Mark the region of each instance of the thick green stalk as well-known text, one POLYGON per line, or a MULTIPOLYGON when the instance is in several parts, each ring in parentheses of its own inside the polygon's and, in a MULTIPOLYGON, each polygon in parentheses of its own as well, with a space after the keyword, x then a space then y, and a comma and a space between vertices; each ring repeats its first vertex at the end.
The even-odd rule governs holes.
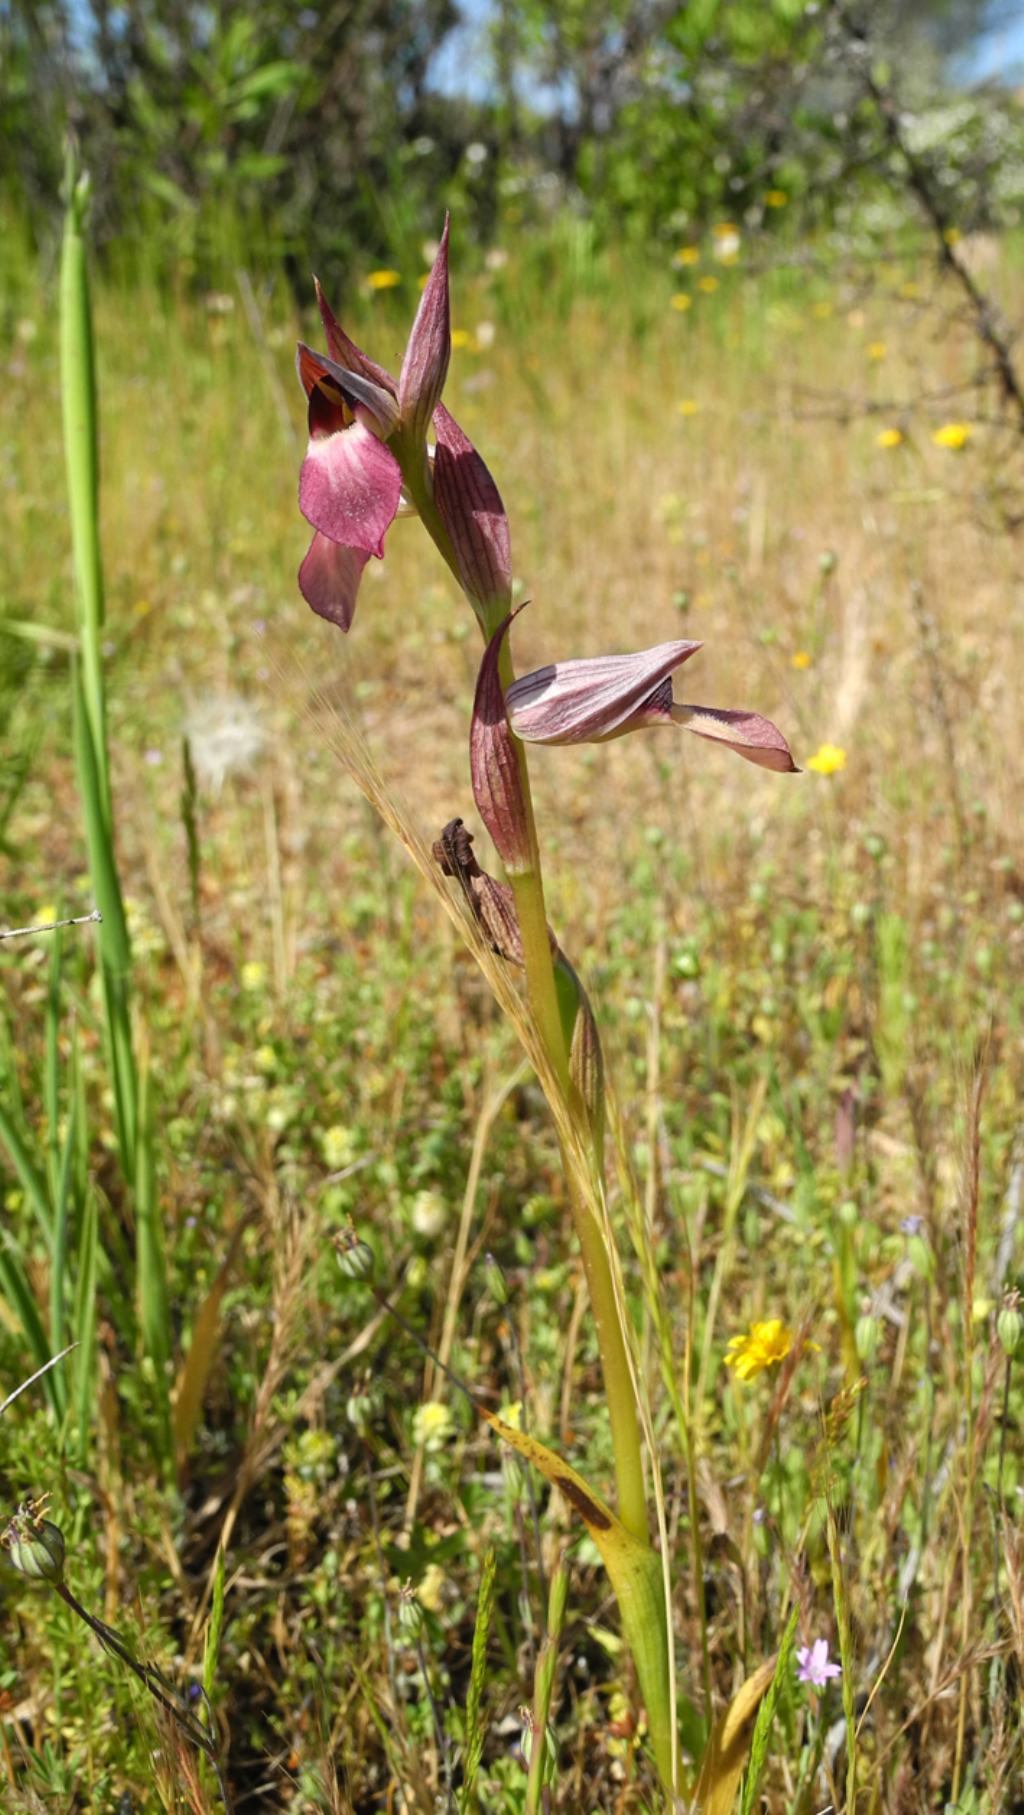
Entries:
MULTIPOLYGON (((585 1195, 573 1182, 573 1167, 567 1162, 565 1170, 570 1183, 570 1203, 580 1245, 597 1332, 611 1425, 620 1516, 629 1531, 646 1542, 649 1534, 645 1496, 639 1423, 626 1347, 602 1225, 585 1195)), ((569 1074, 568 1051, 558 999, 544 897, 543 877, 525 746, 515 742, 530 857, 529 867, 510 874, 523 946, 527 990, 540 1036, 565 1101, 591 1148, 592 1144, 583 1105, 575 1102, 569 1074)), ((456 555, 435 502, 426 455, 399 439, 393 444, 401 464, 405 486, 429 535, 462 587, 456 555)), ((493 635, 507 611, 505 602, 472 600, 485 639, 493 635)), ((507 689, 515 675, 507 640, 501 651, 499 672, 503 689, 507 689)))
POLYGON ((103 814, 109 827, 111 820, 102 657, 104 602, 99 530, 99 484, 96 381, 84 227, 88 201, 88 179, 77 172, 73 153, 69 150, 66 173, 67 200, 62 251, 60 287, 60 337, 63 428, 82 668, 82 686, 97 768, 103 814))

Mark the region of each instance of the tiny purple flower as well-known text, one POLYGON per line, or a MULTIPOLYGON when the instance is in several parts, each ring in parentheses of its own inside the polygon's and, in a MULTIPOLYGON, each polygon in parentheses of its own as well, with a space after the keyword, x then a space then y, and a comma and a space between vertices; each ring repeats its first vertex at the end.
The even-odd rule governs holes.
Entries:
POLYGON ((828 1681, 841 1675, 841 1665, 830 1660, 828 1641, 824 1639, 818 1639, 809 1647, 802 1647, 797 1650, 796 1657, 798 1666, 797 1677, 798 1682, 818 1688, 824 1687, 828 1681))

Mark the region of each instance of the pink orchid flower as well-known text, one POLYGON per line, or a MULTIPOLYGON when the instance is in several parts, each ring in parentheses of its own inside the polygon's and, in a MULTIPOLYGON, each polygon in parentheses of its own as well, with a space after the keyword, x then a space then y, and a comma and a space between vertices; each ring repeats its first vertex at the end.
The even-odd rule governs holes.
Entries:
POLYGON ((704 738, 721 743, 756 765, 779 772, 798 772, 785 738, 773 723, 757 713, 676 703, 670 675, 703 646, 697 642, 676 640, 632 654, 564 661, 546 666, 515 680, 504 695, 510 729, 524 742, 555 744, 603 741, 649 726, 675 723, 704 738))
POLYGON ((385 534, 397 515, 412 512, 403 483, 403 468, 423 472, 448 538, 453 564, 483 623, 489 626, 507 610, 511 595, 511 559, 507 519, 499 492, 482 458, 441 401, 451 350, 448 268, 449 223, 446 217, 442 239, 411 330, 398 382, 350 339, 335 318, 317 281, 316 292, 328 350, 327 356, 300 345, 297 370, 308 401, 309 443, 300 478, 300 507, 315 531, 299 573, 300 590, 312 608, 347 632, 352 624, 360 579, 368 558, 383 556, 385 534), (426 450, 426 435, 433 428, 437 450, 426 450))
POLYGON ((347 631, 351 626, 360 578, 369 556, 383 556, 385 535, 403 503, 401 462, 392 441, 421 459, 426 433, 441 396, 450 357, 450 318, 448 284, 448 220, 411 330, 398 382, 357 347, 338 324, 317 282, 317 296, 329 353, 323 356, 300 343, 297 356, 298 374, 307 398, 309 442, 300 477, 299 506, 315 534, 299 572, 300 589, 313 609, 347 631))

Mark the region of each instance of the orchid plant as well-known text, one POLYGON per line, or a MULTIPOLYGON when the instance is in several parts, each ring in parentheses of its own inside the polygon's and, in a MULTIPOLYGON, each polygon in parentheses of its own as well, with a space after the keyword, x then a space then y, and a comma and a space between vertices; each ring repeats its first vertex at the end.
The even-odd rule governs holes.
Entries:
MULTIPOLYGON (((347 633, 353 626, 361 575, 369 559, 383 557, 387 533, 398 515, 416 513, 476 615, 485 644, 469 728, 469 770, 475 805, 504 869, 504 881, 480 867, 464 822, 452 820, 433 847, 441 873, 454 881, 483 947, 523 979, 515 1016, 553 1111, 600 1350, 614 1453, 616 1503, 613 1509, 563 1459, 486 1412, 491 1425, 559 1487, 592 1534, 608 1569, 643 1694, 656 1764, 667 1794, 693 1794, 709 1808, 723 1749, 721 1726, 711 1731, 698 1782, 686 1784, 678 1756, 665 1532, 660 1556, 651 1544, 641 1433, 656 1471, 657 1461, 636 1372, 604 1189, 604 1072, 597 1026, 581 982, 548 926, 540 852, 527 763, 528 745, 600 742, 644 728, 677 725, 774 772, 796 770, 786 739, 770 721, 754 712, 675 702, 672 677, 702 646, 678 639, 630 653, 558 660, 515 678, 510 633, 515 618, 508 519, 497 487, 481 456, 441 401, 451 354, 447 223, 411 330, 397 381, 346 336, 316 284, 326 352, 298 346, 298 373, 307 399, 309 440, 300 475, 299 503, 314 535, 299 571, 299 588, 314 611, 347 633)), ((744 1688, 748 1713, 754 1678, 744 1688)))

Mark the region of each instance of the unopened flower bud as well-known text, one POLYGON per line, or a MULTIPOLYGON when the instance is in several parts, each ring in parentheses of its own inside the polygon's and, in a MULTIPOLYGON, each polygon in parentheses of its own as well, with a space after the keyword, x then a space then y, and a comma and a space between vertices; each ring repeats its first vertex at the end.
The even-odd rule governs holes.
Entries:
POLYGON ((869 1362, 874 1356, 878 1349, 881 1333, 879 1319, 869 1311, 859 1317, 856 1323, 854 1335, 856 1351, 861 1362, 869 1362))
POLYGON ((349 1422, 356 1430, 361 1432, 365 1430, 369 1422, 372 1409, 372 1403, 368 1395, 363 1392, 355 1391, 349 1397, 346 1404, 346 1415, 349 1422))
POLYGON ((998 1339, 1007 1358, 1012 1359, 1016 1353, 1024 1330, 1024 1318, 1021 1313, 1018 1296, 1014 1293, 1009 1295, 999 1312, 996 1326, 998 1339))
POLYGON ((348 1230, 338 1237, 336 1245, 339 1264, 343 1273, 349 1278, 364 1280, 368 1278, 373 1269, 374 1254, 368 1243, 356 1237, 354 1231, 348 1230))
POLYGON ((399 1591, 398 1622, 400 1631, 409 1639, 417 1638, 423 1626, 424 1614, 423 1609, 410 1582, 406 1582, 399 1591))
POLYGON ((487 1289, 497 1306, 503 1307, 508 1303, 509 1295, 506 1279, 501 1268, 492 1253, 488 1252, 485 1256, 484 1267, 484 1275, 487 1289))
POLYGON ((58 1585, 64 1580, 65 1541, 61 1530, 51 1521, 42 1516, 43 1502, 27 1500, 21 1505, 0 1536, 0 1541, 13 1568, 26 1577, 58 1585))

